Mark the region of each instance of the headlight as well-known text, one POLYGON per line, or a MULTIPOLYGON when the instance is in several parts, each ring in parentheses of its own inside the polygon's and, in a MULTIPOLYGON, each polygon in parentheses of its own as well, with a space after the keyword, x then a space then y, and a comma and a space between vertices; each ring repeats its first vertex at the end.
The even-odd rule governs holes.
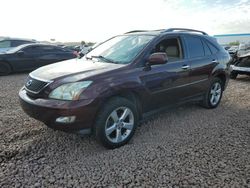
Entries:
POLYGON ((68 100, 79 100, 79 97, 82 91, 88 87, 92 82, 93 81, 81 81, 83 82, 78 82, 65 84, 60 86, 55 89, 49 94, 49 98, 55 99, 68 100))

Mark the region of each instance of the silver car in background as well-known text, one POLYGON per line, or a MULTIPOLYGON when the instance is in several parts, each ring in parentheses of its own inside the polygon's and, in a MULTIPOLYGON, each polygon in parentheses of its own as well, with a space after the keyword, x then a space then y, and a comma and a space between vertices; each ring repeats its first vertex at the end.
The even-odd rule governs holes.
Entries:
POLYGON ((246 43, 244 43, 240 44, 239 49, 237 52, 234 62, 231 66, 231 70, 230 77, 231 78, 235 80, 239 73, 240 74, 250 75, 250 42, 246 43))

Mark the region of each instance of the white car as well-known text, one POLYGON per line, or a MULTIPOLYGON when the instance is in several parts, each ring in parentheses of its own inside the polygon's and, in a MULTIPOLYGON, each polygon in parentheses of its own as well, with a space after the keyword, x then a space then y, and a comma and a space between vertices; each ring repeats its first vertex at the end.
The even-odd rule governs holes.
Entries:
POLYGON ((232 46, 227 50, 229 53, 230 54, 234 54, 238 51, 239 47, 237 46, 232 46))
POLYGON ((236 79, 237 75, 240 74, 250 75, 250 42, 246 44, 241 44, 237 53, 237 60, 232 66, 231 64, 231 69, 230 78, 235 79, 236 79))

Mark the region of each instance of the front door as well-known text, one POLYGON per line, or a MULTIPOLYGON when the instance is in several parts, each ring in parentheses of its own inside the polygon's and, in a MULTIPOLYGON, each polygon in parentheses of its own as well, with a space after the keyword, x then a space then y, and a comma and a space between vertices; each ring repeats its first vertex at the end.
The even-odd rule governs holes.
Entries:
POLYGON ((176 37, 177 38, 168 38, 164 39, 158 43, 152 51, 152 53, 159 52, 166 52, 169 60, 166 64, 160 65, 155 65, 151 66, 151 70, 146 70, 142 71, 140 77, 141 81, 148 92, 149 99, 145 102, 146 106, 145 107, 145 111, 149 111, 154 109, 175 103, 180 101, 187 96, 186 90, 188 89, 187 86, 189 82, 189 77, 190 65, 188 61, 184 57, 182 45, 180 38, 176 37))

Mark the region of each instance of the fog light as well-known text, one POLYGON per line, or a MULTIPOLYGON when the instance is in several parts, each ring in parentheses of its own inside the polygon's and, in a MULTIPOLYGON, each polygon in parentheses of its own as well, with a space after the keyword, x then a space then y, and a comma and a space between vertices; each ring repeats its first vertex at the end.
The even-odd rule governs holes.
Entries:
POLYGON ((69 116, 67 117, 61 117, 57 118, 55 122, 60 123, 73 123, 75 121, 76 117, 74 116, 69 116))

